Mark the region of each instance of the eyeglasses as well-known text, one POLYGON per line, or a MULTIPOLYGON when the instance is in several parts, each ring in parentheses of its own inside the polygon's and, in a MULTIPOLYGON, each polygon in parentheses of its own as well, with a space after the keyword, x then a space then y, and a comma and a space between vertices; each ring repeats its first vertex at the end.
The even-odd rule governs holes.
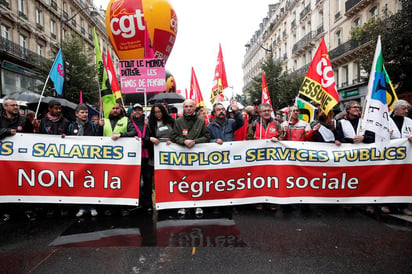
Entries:
POLYGON ((350 108, 359 109, 360 109, 360 106, 353 106, 350 108))

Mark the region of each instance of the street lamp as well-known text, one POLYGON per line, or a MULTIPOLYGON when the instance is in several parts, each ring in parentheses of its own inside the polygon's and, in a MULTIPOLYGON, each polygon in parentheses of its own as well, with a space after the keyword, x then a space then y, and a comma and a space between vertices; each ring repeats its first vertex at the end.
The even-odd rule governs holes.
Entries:
MULTIPOLYGON (((263 45, 259 42, 256 42, 257 45, 261 48, 267 52, 272 53, 272 49, 268 49, 262 46, 263 45)), ((252 45, 248 43, 244 45, 248 50, 251 46, 252 45)))
POLYGON ((60 47, 62 47, 63 39, 63 27, 66 23, 70 21, 74 18, 82 11, 90 10, 90 14, 88 14, 92 17, 98 16, 99 14, 95 7, 91 6, 87 6, 87 7, 80 8, 79 10, 70 17, 66 19, 63 19, 63 9, 62 11, 60 23, 60 47))

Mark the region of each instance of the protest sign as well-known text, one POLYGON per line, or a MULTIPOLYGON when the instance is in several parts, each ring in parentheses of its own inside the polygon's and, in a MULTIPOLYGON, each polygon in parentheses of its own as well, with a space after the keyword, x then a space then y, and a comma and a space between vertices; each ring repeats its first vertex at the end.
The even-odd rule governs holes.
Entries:
POLYGON ((67 136, 63 138, 55 135, 29 134, 18 134, 2 140, 0 144, 0 170, 1 176, 0 202, 47 203, 113 204, 124 205, 138 205, 139 201, 140 170, 141 148, 140 142, 133 138, 122 138, 114 142, 109 137, 67 136))

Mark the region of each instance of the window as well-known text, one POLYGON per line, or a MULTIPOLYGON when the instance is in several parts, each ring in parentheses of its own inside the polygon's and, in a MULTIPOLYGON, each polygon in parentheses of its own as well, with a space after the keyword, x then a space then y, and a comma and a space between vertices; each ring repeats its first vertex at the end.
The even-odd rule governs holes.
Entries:
POLYGON ((342 76, 341 79, 342 83, 341 81, 341 86, 343 87, 348 86, 348 68, 347 66, 343 66, 341 69, 342 76))
POLYGON ((359 17, 357 18, 353 21, 353 28, 356 28, 361 26, 361 20, 359 17))
POLYGON ((373 7, 369 10, 369 15, 371 19, 377 19, 378 15, 378 8, 375 6, 373 7))
POLYGON ((35 16, 36 24, 37 24, 41 26, 43 25, 43 17, 42 12, 38 9, 37 8, 35 12, 35 16))
POLYGON ((18 0, 18 7, 19 15, 25 14, 25 3, 24 1, 26 0, 18 0))
POLYGON ((342 35, 340 30, 338 30, 335 34, 335 42, 337 46, 341 45, 342 39, 342 35))
POLYGON ((37 54, 40 56, 44 57, 44 47, 42 45, 38 44, 37 45, 37 54))
POLYGON ((335 5, 336 3, 336 11, 337 13, 341 11, 341 0, 336 0, 335 5))
POLYGON ((54 20, 50 20, 50 27, 51 37, 54 39, 56 39, 56 22, 54 20))
POLYGON ((84 34, 85 34, 84 21, 81 17, 80 21, 81 33, 84 34))
POLYGON ((1 25, 1 37, 4 39, 9 40, 9 28, 7 26, 3 25, 1 25))
POLYGON ((21 51, 21 54, 24 55, 25 55, 26 49, 26 37, 24 35, 20 34, 19 37, 19 43, 21 51))
POLYGON ((20 34, 19 37, 19 43, 21 47, 25 48, 26 46, 26 37, 24 35, 20 34))
POLYGON ((360 67, 359 62, 354 62, 352 68, 352 74, 353 84, 359 83, 360 81, 360 67))

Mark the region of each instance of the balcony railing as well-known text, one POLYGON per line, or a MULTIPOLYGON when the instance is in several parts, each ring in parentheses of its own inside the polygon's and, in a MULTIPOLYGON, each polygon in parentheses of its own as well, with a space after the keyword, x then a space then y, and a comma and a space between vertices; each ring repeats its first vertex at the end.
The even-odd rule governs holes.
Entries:
POLYGON ((4 54, 12 55, 21 59, 31 64, 35 65, 39 65, 43 59, 46 59, 34 52, 24 48, 17 44, 9 40, 2 37, 1 38, 1 42, 0 51, 4 54))
POLYGON ((355 49, 371 40, 370 37, 366 36, 362 41, 350 40, 329 51, 329 55, 331 60, 332 60, 350 51, 355 49))
POLYGON ((300 11, 300 20, 302 20, 311 10, 310 4, 308 4, 302 11, 301 13, 300 11))
POLYGON ((297 42, 295 43, 292 49, 292 53, 294 53, 307 45, 313 40, 316 36, 314 31, 312 31, 307 34, 301 39, 297 42))
POLYGON ((2 5, 6 7, 6 8, 10 8, 8 7, 10 6, 8 1, 4 0, 0 0, 0 5, 2 5))
POLYGON ((345 3, 345 11, 347 12, 349 11, 358 4, 364 0, 347 0, 345 3))

